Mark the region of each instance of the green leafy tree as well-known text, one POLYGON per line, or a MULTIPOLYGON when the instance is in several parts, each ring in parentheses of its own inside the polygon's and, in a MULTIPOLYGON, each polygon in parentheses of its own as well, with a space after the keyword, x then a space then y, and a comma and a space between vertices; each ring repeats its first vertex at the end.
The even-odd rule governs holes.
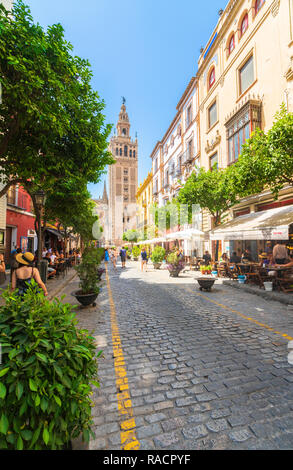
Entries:
POLYGON ((234 165, 233 178, 233 183, 240 195, 244 196, 261 192, 261 191, 268 187, 277 198, 279 192, 284 186, 288 184, 293 186, 293 113, 288 112, 283 104, 280 110, 275 116, 275 120, 271 129, 266 133, 258 128, 242 147, 242 151, 237 163, 234 165))

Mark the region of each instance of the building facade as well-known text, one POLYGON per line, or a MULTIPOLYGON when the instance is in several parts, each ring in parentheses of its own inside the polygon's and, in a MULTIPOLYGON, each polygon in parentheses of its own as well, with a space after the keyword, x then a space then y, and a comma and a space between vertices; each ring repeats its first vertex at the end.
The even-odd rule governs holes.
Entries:
POLYGON ((116 128, 117 132, 110 140, 109 150, 117 162, 109 167, 109 205, 110 243, 116 245, 122 245, 123 232, 136 228, 136 196, 138 181, 138 143, 137 136, 134 141, 130 136, 130 123, 125 104, 125 100, 123 100, 116 128))
MULTIPOLYGON (((199 105, 201 136, 200 164, 207 169, 212 169, 214 165, 224 168, 236 162, 244 142, 257 127, 267 131, 271 128, 276 113, 280 108, 281 102, 285 103, 289 111, 293 111, 293 0, 230 0, 220 17, 217 25, 199 58, 197 75, 199 92, 199 105)), ((227 220, 253 212, 275 207, 285 201, 291 205, 293 194, 291 188, 285 188, 281 193, 279 203, 273 201, 273 196, 269 191, 244 199, 227 214, 227 220)), ((245 244, 243 241, 238 243, 220 239, 220 251, 243 250, 245 244)), ((203 231, 210 231, 213 227, 213 221, 207 212, 203 212, 203 231)), ((254 241, 249 241, 249 247, 255 252, 262 247, 254 241)), ((206 248, 212 249, 212 245, 206 241, 206 248)))
POLYGON ((151 171, 145 179, 139 186, 136 194, 137 210, 137 230, 141 238, 154 238, 153 229, 152 207, 153 189, 153 176, 151 171))
POLYGON ((23 252, 28 251, 33 253, 37 248, 37 235, 35 231, 35 218, 32 201, 30 197, 20 185, 10 186, 7 196, 6 232, 5 255, 5 262, 9 264, 10 255, 11 251, 16 248, 21 248, 23 252))
MULTIPOLYGON (((197 79, 193 76, 176 107, 176 113, 170 125, 162 139, 158 141, 151 155, 152 162, 153 184, 153 202, 160 208, 168 205, 177 196, 180 189, 184 184, 190 175, 192 171, 196 171, 200 166, 200 134, 197 79)), ((177 239, 172 233, 192 228, 194 224, 188 224, 185 213, 183 221, 182 212, 172 222, 170 228, 159 227, 158 237, 167 236, 169 241, 165 245, 167 249, 171 249, 177 239)), ((195 249, 200 252, 200 244, 192 237, 185 240, 179 236, 179 245, 183 248, 186 255, 190 255, 195 249)), ((201 229, 201 222, 199 228, 197 223, 197 228, 201 229)))
POLYGON ((94 212, 99 218, 99 226, 104 230, 100 233, 94 234, 100 238, 98 238, 100 246, 106 246, 110 243, 109 220, 109 201, 106 186, 106 182, 104 182, 104 189, 102 197, 93 201, 95 204, 94 212))

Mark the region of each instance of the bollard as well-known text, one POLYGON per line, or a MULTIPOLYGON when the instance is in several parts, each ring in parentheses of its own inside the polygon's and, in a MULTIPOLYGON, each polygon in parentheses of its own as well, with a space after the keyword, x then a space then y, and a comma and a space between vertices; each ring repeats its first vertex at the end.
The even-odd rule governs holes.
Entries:
POLYGON ((42 280, 42 281, 45 285, 47 281, 48 267, 48 262, 45 260, 41 260, 40 263, 40 276, 42 280))

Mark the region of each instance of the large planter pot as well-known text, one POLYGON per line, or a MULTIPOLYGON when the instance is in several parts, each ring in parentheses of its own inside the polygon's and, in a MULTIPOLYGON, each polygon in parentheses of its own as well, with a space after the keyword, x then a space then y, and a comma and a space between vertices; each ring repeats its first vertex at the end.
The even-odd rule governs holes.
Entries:
POLYGON ((98 293, 84 294, 81 293, 81 291, 75 291, 77 292, 73 292, 71 295, 75 297, 80 304, 84 306, 88 306, 92 304, 93 306, 97 306, 96 305, 95 301, 98 296, 98 293))
POLYGON ((169 271, 170 277, 178 277, 180 272, 181 272, 181 270, 175 269, 169 271))
POLYGON ((153 263, 154 269, 160 269, 162 263, 158 262, 155 262, 153 263))
POLYGON ((133 261, 138 261, 138 257, 133 257, 133 261))
POLYGON ((211 291, 211 289, 216 279, 214 278, 205 278, 203 277, 201 278, 196 279, 200 287, 200 291, 201 290, 205 289, 203 290, 211 291))

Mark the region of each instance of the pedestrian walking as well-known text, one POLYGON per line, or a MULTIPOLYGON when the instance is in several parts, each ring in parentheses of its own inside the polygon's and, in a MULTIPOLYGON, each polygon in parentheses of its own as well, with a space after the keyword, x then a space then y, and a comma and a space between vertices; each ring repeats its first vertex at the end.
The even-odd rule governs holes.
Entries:
POLYGON ((111 249, 111 259, 113 266, 116 271, 117 267, 117 252, 115 247, 111 249))
POLYGON ((26 293, 30 286, 33 278, 35 281, 43 291, 45 296, 49 295, 48 294, 45 284, 42 282, 38 268, 33 267, 34 255, 29 252, 23 253, 25 254, 19 253, 16 255, 16 259, 19 265, 19 267, 13 272, 12 277, 11 287, 12 291, 18 288, 18 295, 23 297, 26 293))
POLYGON ((108 248, 105 249, 104 260, 106 265, 107 265, 110 259, 109 252, 108 248))
POLYGON ((147 264, 148 260, 147 253, 145 247, 144 247, 141 252, 141 271, 143 272, 144 270, 147 271, 147 264))
POLYGON ((126 250, 124 246, 123 246, 120 251, 120 259, 121 257, 122 268, 123 268, 127 267, 125 266, 126 260, 126 250))

